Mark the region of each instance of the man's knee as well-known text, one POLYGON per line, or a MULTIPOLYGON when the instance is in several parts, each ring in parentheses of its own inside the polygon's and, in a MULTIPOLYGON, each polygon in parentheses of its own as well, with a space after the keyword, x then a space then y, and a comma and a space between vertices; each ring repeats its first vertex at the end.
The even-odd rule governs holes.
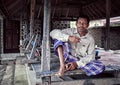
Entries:
POLYGON ((58 49, 63 49, 63 47, 61 45, 56 48, 58 49))

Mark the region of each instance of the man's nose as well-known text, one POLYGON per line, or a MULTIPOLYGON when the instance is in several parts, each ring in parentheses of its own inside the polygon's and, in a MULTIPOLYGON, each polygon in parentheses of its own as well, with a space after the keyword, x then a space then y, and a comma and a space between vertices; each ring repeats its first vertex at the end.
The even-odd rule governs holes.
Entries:
POLYGON ((83 27, 83 24, 80 24, 80 27, 83 27))

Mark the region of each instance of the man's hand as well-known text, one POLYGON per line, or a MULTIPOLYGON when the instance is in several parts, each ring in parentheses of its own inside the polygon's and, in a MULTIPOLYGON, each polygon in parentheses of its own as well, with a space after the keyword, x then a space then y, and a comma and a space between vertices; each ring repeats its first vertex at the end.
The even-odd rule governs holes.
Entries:
POLYGON ((69 36, 68 40, 73 43, 77 43, 80 42, 80 38, 75 36, 69 36))
POLYGON ((73 70, 75 70, 77 67, 77 63, 75 62, 69 62, 71 63, 67 63, 65 66, 66 71, 73 70))

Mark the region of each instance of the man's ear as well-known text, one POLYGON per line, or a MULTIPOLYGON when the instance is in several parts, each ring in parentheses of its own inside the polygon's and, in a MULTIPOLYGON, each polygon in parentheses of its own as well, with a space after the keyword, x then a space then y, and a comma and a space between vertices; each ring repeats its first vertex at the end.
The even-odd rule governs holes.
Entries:
POLYGON ((89 26, 89 22, 87 26, 88 28, 89 26))

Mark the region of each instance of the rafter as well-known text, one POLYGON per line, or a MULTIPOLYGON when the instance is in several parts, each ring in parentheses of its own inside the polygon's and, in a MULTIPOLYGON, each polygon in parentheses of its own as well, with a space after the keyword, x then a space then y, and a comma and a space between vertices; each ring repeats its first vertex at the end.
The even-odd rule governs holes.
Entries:
POLYGON ((15 2, 8 6, 8 10, 10 10, 14 8, 15 7, 19 7, 19 6, 21 2, 20 1, 22 0, 15 0, 15 2))
POLYGON ((95 9, 90 8, 92 7, 90 6, 88 7, 89 11, 90 9, 91 15, 93 15, 93 20, 96 16, 96 14, 94 10, 95 9))
POLYGON ((42 7, 40 6, 37 17, 38 19, 41 13, 42 7))
MULTIPOLYGON (((56 9, 56 7, 54 7, 53 10, 52 17, 53 19, 56 9)), ((56 6, 56 5, 58 1, 59 0, 56 0, 55 5, 56 6)))
POLYGON ((23 7, 22 6, 18 8, 13 10, 12 12, 11 10, 10 16, 15 15, 17 12, 20 13, 20 11, 23 7))
POLYGON ((9 13, 5 5, 4 6, 4 2, 0 0, 0 8, 3 13, 5 16, 9 15, 9 13))
POLYGON ((66 17, 68 17, 70 9, 68 8, 66 13, 66 17))
POLYGON ((93 14, 91 13, 88 7, 84 8, 86 9, 82 9, 84 10, 83 13, 88 13, 87 15, 89 15, 89 18, 92 19, 94 18, 93 14), (85 12, 85 11, 86 11, 87 12, 85 12))
POLYGON ((92 4, 91 7, 92 10, 93 8, 96 14, 96 15, 100 15, 97 17, 102 17, 103 16, 100 10, 98 8, 97 10, 97 5, 96 4, 92 4))

